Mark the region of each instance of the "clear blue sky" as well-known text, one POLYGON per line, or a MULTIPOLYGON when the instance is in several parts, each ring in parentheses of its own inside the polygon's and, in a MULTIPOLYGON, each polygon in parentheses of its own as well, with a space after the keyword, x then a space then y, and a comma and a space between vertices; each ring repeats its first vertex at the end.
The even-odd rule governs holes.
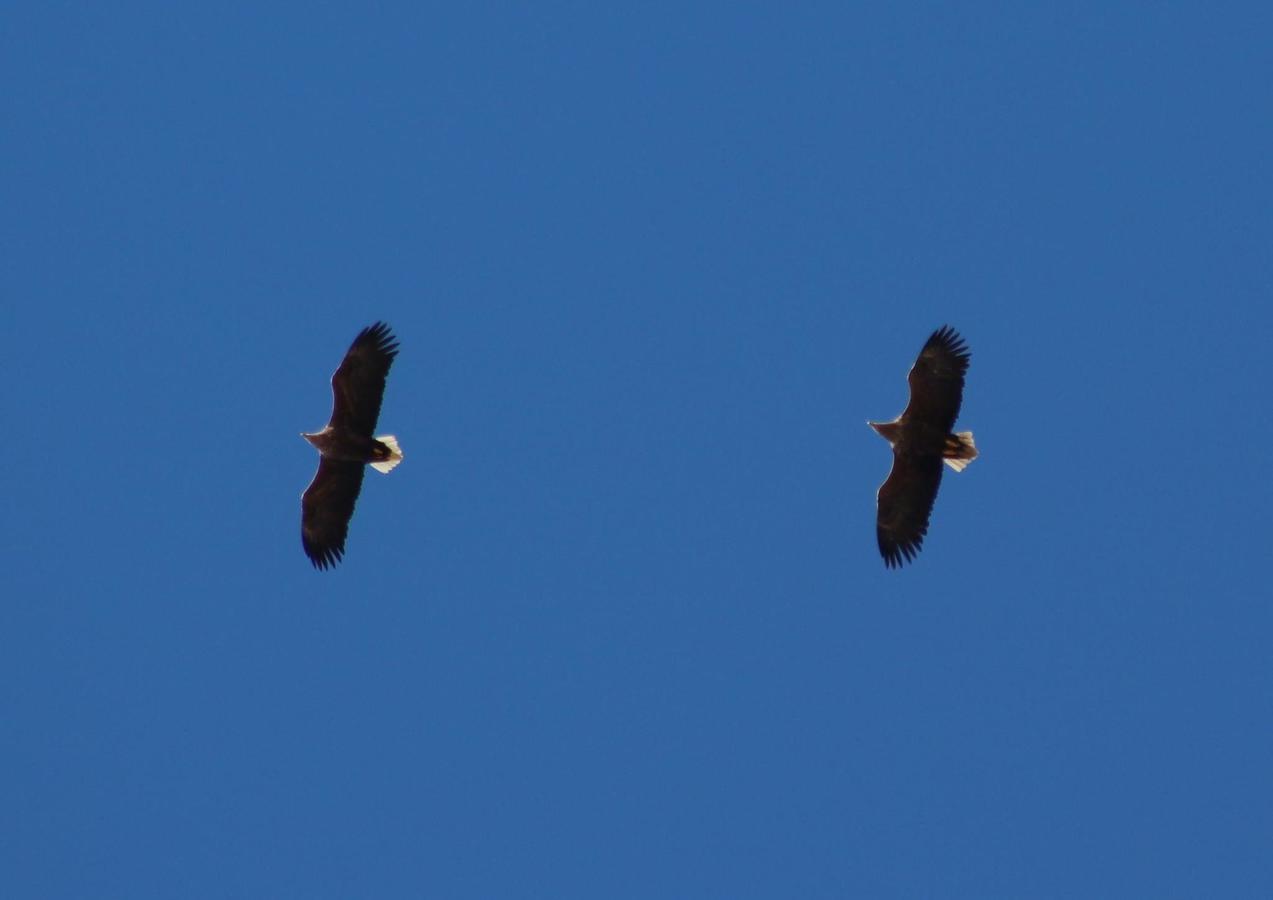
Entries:
POLYGON ((469 4, 17 4, 6 7, 0 51, 4 503, 0 507, 0 892, 8 898, 696 898, 1273 896, 1273 605, 1270 600, 1273 71, 1266 4, 469 4), (914 566, 886 572, 874 543, 874 499, 891 454, 864 423, 901 412, 907 371, 927 334, 948 322, 974 351, 961 426, 975 430, 982 458, 943 484, 926 548, 914 566), (392 475, 368 474, 342 567, 317 574, 299 547, 299 500, 317 456, 298 435, 327 421, 330 375, 357 330, 382 318, 402 339, 381 420, 408 454, 392 475))

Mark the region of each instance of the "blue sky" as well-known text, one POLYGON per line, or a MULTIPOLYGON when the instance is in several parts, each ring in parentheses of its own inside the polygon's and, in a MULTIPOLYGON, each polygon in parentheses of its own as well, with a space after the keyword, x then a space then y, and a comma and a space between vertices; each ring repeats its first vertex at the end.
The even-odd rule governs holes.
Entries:
POLYGON ((1273 18, 1262 4, 581 4, 16 4, 0 33, 0 174, 7 431, 0 527, 0 865, 7 897, 579 898, 1269 896, 1273 889, 1270 552, 1269 391, 1273 18), (874 497, 891 455, 864 423, 901 412, 907 371, 927 334, 948 322, 974 352, 960 427, 974 429, 982 458, 944 483, 923 554, 902 572, 885 571, 874 543, 874 497), (357 330, 380 318, 402 339, 380 424, 401 438, 407 461, 388 477, 368 473, 342 567, 317 574, 299 547, 299 498, 317 458, 298 434, 327 421, 330 375, 357 330))

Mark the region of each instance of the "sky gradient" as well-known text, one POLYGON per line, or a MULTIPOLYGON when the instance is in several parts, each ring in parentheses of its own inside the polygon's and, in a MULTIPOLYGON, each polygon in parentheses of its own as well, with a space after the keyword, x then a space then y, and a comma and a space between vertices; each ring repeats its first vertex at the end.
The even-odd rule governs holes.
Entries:
POLYGON ((262 4, 202 7, 16 2, 0 34, 0 221, 6 429, 0 532, 0 893, 15 898, 1269 897, 1273 891, 1269 467, 1273 110, 1272 16, 1264 5, 756 4, 262 4), (885 571, 874 541, 874 496, 890 465, 889 447, 864 424, 902 411, 908 369, 929 332, 948 322, 968 340, 973 356, 959 428, 974 430, 982 456, 962 474, 946 473, 922 555, 902 571, 885 571), (359 329, 382 318, 402 340, 380 419, 407 456, 390 476, 368 472, 341 566, 315 573, 299 547, 299 499, 318 458, 299 435, 327 422, 331 373, 359 329))

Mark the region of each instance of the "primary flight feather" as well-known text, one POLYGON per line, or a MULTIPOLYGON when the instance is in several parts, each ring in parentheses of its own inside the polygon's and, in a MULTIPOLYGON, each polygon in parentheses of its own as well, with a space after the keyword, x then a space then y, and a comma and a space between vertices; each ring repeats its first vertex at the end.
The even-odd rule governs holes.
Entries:
POLYGON ((328 569, 343 558, 347 533, 367 464, 386 474, 404 458, 394 435, 373 436, 381 407, 387 375, 399 348, 387 324, 377 322, 359 332, 332 378, 333 408, 329 424, 317 433, 301 433, 321 454, 317 473, 302 497, 302 542, 305 553, 317 569, 328 569))

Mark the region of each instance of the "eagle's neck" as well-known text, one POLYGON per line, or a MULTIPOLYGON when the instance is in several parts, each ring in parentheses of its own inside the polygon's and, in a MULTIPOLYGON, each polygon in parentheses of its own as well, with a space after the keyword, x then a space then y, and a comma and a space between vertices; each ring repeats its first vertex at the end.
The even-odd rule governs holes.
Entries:
POLYGON ((327 449, 331 443, 330 434, 330 426, 318 432, 314 433, 301 433, 301 436, 317 449, 320 453, 327 449))
POLYGON ((900 425, 898 421, 883 423, 867 422, 877 433, 891 444, 895 444, 897 440, 900 430, 900 425))

